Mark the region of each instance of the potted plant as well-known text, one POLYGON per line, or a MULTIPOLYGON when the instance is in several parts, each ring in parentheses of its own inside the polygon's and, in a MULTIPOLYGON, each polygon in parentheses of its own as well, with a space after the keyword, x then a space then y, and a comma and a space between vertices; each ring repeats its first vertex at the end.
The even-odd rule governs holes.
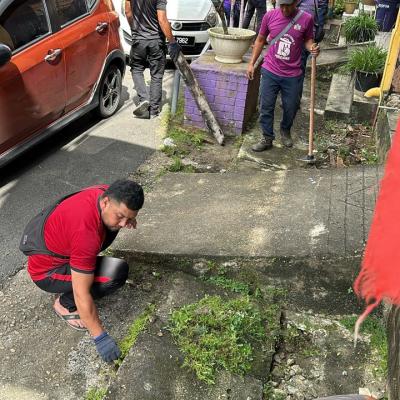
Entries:
POLYGON ((344 0, 336 0, 332 9, 332 17, 335 18, 341 18, 342 15, 345 10, 344 5, 344 0))
POLYGON ((375 36, 378 31, 378 27, 377 23, 374 18, 366 14, 362 13, 360 15, 347 19, 343 25, 344 30, 344 34, 349 52, 350 52, 358 48, 370 45, 374 43, 375 36))
POLYGON ((380 81, 385 64, 387 55, 387 51, 379 46, 371 45, 363 48, 357 49, 351 53, 349 59, 344 67, 345 71, 351 73, 355 73, 355 87, 357 90, 365 92, 371 88, 379 86, 380 81))
POLYGON ((213 0, 214 5, 219 14, 222 25, 221 27, 215 27, 208 29, 211 45, 216 54, 215 59, 220 62, 225 63, 240 63, 243 61, 242 57, 247 51, 256 35, 254 31, 247 29, 227 27, 225 16, 223 9, 223 0, 213 0))

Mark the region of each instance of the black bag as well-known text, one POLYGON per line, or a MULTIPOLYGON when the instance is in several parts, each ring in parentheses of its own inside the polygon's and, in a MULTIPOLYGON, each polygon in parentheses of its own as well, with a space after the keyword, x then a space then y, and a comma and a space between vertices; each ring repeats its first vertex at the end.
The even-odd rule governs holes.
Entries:
POLYGON ((29 221, 24 230, 20 243, 19 248, 25 255, 29 256, 37 254, 49 255, 54 257, 67 259, 70 256, 61 255, 53 252, 47 249, 44 238, 44 227, 48 218, 55 209, 62 201, 80 192, 78 191, 64 196, 51 205, 47 207, 29 221))
MULTIPOLYGON (((61 202, 74 195, 81 192, 80 190, 64 196, 51 205, 42 210, 39 214, 32 218, 26 226, 23 233, 20 243, 19 248, 25 255, 29 256, 37 254, 48 255, 59 258, 65 259, 69 259, 69 256, 57 254, 49 250, 46 246, 44 236, 44 229, 46 221, 51 214, 61 202)), ((111 231, 106 228, 106 237, 103 243, 101 251, 109 246, 113 242, 118 232, 111 231)), ((104 187, 99 189, 105 191, 104 187)))

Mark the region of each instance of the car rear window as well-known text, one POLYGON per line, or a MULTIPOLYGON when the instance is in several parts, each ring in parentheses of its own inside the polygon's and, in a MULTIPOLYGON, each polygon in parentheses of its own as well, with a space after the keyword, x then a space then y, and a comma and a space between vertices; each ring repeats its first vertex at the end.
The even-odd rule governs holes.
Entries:
POLYGON ((63 26, 67 25, 72 22, 87 14, 88 10, 87 4, 85 0, 54 0, 55 5, 59 20, 60 25, 63 26))
POLYGON ((10 47, 12 51, 16 51, 37 40, 47 35, 50 31, 46 6, 42 0, 32 0, 24 1, 22 0, 13 2, 0 17, 0 42, 10 47))

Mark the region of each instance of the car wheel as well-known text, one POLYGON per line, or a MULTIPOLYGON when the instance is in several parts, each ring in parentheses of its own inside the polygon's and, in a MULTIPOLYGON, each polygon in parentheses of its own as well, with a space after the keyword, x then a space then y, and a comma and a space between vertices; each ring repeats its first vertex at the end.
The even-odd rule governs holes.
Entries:
POLYGON ((99 89, 99 105, 97 110, 99 115, 103 118, 107 118, 113 115, 117 110, 121 102, 122 80, 121 72, 117 66, 111 64, 106 71, 101 81, 99 89))

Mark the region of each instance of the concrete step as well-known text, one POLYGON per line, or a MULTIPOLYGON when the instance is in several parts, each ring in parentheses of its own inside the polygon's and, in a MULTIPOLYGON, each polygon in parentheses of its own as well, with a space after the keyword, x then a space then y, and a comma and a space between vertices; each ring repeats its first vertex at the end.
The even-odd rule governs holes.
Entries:
MULTIPOLYGON (((54 315, 51 308, 53 297, 35 287, 24 270, 8 280, 0 293, 0 354, 2 361, 0 368, 0 400, 52 400, 87 399, 90 387, 107 392, 106 399, 125 400, 131 399, 206 400, 210 399, 261 400, 268 387, 267 380, 272 379, 276 384, 275 388, 287 398, 295 390, 301 398, 324 396, 342 391, 355 393, 360 385, 371 389, 384 387, 385 380, 371 375, 378 362, 370 352, 368 336, 362 338, 355 354, 352 347, 352 333, 340 325, 341 318, 360 312, 355 296, 349 294, 348 290, 359 263, 359 258, 328 260, 324 259, 290 260, 286 259, 262 260, 232 260, 226 263, 200 261, 181 263, 179 267, 186 272, 166 268, 179 260, 162 261, 159 265, 140 265, 137 260, 130 262, 131 272, 129 284, 112 296, 97 302, 101 318, 110 334, 119 342, 125 337, 131 325, 151 303, 156 305, 156 309, 146 330, 142 332, 117 371, 101 361, 89 336, 72 330, 54 315), (287 293, 286 301, 288 334, 282 334, 280 346, 276 346, 275 336, 269 335, 263 345, 256 348, 252 370, 244 378, 224 371, 217 374, 215 385, 207 385, 198 380, 192 371, 182 367, 183 357, 167 329, 170 313, 175 309, 200 300, 206 295, 218 295, 227 300, 241 295, 200 279, 194 275, 208 276, 215 274, 239 282, 246 282, 254 294, 257 286, 264 299, 256 298, 265 305, 278 304, 273 316, 277 324, 281 317, 281 302, 271 295, 271 287, 287 293)), ((96 399, 104 399, 98 390, 96 399)))
MULTIPOLYGON (((283 332, 278 347, 272 339, 254 353, 254 366, 250 373, 242 377, 224 371, 218 372, 215 385, 207 385, 197 379, 193 371, 182 367, 183 357, 168 330, 170 313, 176 309, 200 300, 207 295, 219 295, 226 299, 238 296, 226 289, 219 288, 184 272, 162 275, 167 288, 158 303, 153 322, 139 338, 111 383, 105 400, 128 400, 133 399, 150 400, 163 398, 174 400, 206 400, 210 399, 261 400, 264 393, 285 393, 287 399, 296 392, 299 398, 312 398, 344 392, 355 393, 359 387, 364 387, 377 394, 383 394, 386 378, 376 376, 375 368, 379 363, 379 354, 371 353, 369 338, 363 335, 355 352, 352 331, 341 323, 352 314, 360 312, 355 296, 350 296, 348 289, 360 259, 337 260, 318 260, 307 262, 296 260, 276 260, 272 263, 248 261, 247 265, 232 260, 228 263, 213 263, 214 272, 223 269, 228 272, 218 276, 229 277, 235 281, 249 282, 250 286, 256 285, 264 296, 272 288, 287 291, 285 319, 282 326, 283 332), (274 382, 272 391, 268 381, 274 382)), ((208 277, 211 271, 205 268, 211 264, 204 261, 193 262, 193 269, 208 277)), ((272 298, 264 304, 277 303, 272 298)), ((278 323, 280 313, 279 308, 275 318, 278 323)), ((161 269, 166 263, 158 265, 161 269)))
POLYGON ((331 85, 324 113, 325 119, 352 121, 360 123, 372 123, 378 103, 377 98, 366 98, 363 92, 356 90, 354 86, 355 80, 354 76, 334 74, 332 78, 331 85))
MULTIPOLYGON (((170 313, 175 309, 198 301, 207 295, 221 294, 226 299, 238 297, 231 292, 223 291, 216 286, 193 277, 182 272, 177 272, 169 278, 169 285, 170 290, 166 292, 155 313, 156 322, 142 335, 118 372, 116 379, 111 386, 106 397, 107 400, 129 400, 134 399, 147 400, 160 399, 193 400, 224 399, 228 395, 231 400, 263 400, 263 380, 269 374, 275 349, 275 339, 269 334, 262 346, 254 356, 254 369, 248 374, 243 377, 226 372, 217 373, 215 385, 209 385, 197 379, 194 372, 186 368, 182 368, 183 357, 167 329, 170 313)), ((281 314, 277 309, 274 322, 279 325, 281 314)))
POLYGON ((325 108, 325 114, 324 112, 325 119, 344 120, 349 120, 352 108, 354 91, 354 78, 349 75, 333 74, 329 93, 325 108))
POLYGON ((114 250, 124 253, 167 254, 197 256, 264 257, 304 257, 312 255, 326 255, 347 256, 363 250, 375 202, 381 170, 374 166, 368 166, 344 169, 320 170, 316 169, 281 171, 258 171, 218 174, 168 174, 163 176, 152 192, 147 195, 144 208, 140 213, 138 229, 134 231, 121 232, 113 246, 114 250))
POLYGON ((373 125, 374 116, 377 109, 378 103, 379 102, 377 98, 367 98, 364 96, 364 92, 361 92, 355 89, 354 90, 352 109, 352 114, 351 116, 352 120, 362 123, 367 123, 373 125))

